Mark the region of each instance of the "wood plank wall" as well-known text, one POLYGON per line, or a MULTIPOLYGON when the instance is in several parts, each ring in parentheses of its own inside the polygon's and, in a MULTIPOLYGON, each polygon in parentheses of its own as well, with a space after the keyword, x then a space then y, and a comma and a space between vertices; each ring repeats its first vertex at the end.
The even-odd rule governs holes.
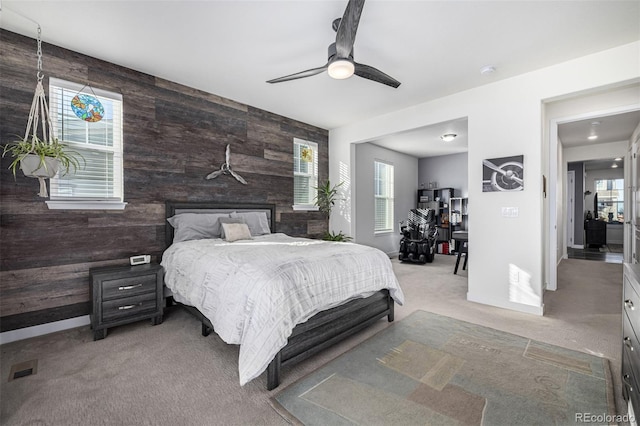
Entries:
MULTIPOLYGON (((326 222, 319 212, 293 212, 293 137, 316 142, 319 146, 319 177, 322 182, 328 178, 328 131, 230 100, 51 45, 42 43, 46 91, 49 76, 122 93, 124 101, 124 178, 126 209, 122 211, 76 211, 48 210, 44 200, 37 196, 38 180, 19 175, 15 181, 8 167, 12 158, 2 158, 0 179, 0 332, 83 315, 89 312, 89 267, 127 263, 130 255, 151 254, 156 261, 164 249, 165 200, 274 203, 277 207, 276 231, 298 236, 318 236, 326 230, 326 222), (228 176, 208 181, 203 178, 224 163, 225 146, 231 143, 233 168, 249 182, 246 187, 228 176)), ((24 133, 36 82, 36 40, 0 29, 0 145, 24 133)))

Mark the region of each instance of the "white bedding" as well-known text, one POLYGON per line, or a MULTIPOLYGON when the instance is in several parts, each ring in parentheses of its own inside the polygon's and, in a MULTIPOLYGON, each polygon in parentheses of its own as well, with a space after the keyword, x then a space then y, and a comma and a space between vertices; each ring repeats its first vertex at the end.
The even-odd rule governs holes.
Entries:
POLYGON ((366 297, 381 289, 388 289, 395 302, 402 305, 404 297, 392 269, 390 259, 380 250, 363 245, 296 238, 277 233, 229 243, 219 239, 207 239, 174 243, 165 252, 161 263, 165 270, 165 284, 173 293, 176 301, 194 306, 210 320, 217 334, 227 343, 240 345, 239 364, 239 377, 241 386, 260 375, 279 351, 284 347, 294 327, 321 311, 341 304, 351 299, 366 297))

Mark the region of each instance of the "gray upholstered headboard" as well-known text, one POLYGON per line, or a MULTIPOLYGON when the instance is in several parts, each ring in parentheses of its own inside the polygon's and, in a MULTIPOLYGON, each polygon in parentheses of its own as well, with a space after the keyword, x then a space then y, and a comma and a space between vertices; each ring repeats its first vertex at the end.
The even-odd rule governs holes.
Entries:
MULTIPOLYGON (((166 211, 165 218, 169 218, 180 213, 230 213, 234 211, 239 212, 258 211, 262 211, 266 212, 269 221, 271 232, 276 232, 275 227, 275 204, 263 204, 241 203, 236 204, 228 203, 200 202, 166 201, 166 211)), ((174 228, 167 222, 165 222, 165 248, 172 244, 174 234, 174 228)))

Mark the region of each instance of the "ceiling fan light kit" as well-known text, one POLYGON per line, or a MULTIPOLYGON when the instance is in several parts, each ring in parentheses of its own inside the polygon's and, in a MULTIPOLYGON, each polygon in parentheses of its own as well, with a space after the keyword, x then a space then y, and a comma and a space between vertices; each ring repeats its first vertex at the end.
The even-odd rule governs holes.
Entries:
POLYGON ((351 61, 344 59, 339 59, 332 62, 328 65, 328 72, 329 76, 335 79, 345 79, 351 77, 354 73, 355 69, 355 65, 351 61))
POLYGON ((328 50, 328 62, 323 66, 266 81, 270 83, 278 83, 313 76, 326 71, 333 79, 345 79, 354 75, 395 88, 399 87, 401 83, 383 72, 371 66, 357 63, 353 59, 353 48, 360 17, 366 0, 349 0, 342 18, 335 19, 332 23, 332 27, 336 32, 336 38, 335 43, 330 44, 328 50))

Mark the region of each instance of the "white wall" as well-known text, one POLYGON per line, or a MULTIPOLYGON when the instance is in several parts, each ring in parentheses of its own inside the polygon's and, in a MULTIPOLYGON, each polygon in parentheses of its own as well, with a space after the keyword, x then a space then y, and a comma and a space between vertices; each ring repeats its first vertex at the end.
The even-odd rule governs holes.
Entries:
POLYGON ((358 220, 355 226, 355 242, 375 247, 394 257, 398 254, 401 236, 399 232, 399 221, 406 219, 409 210, 416 207, 417 198, 418 162, 417 158, 368 143, 356 144, 355 151, 355 204, 358 220), (394 232, 374 234, 374 163, 377 160, 394 165, 394 232))
MULTIPOLYGON (((543 309, 541 294, 544 282, 543 251, 544 232, 543 228, 542 179, 550 154, 543 149, 543 123, 542 104, 544 100, 619 82, 640 79, 640 41, 633 43, 431 101, 403 110, 359 122, 330 131, 330 178, 337 181, 344 172, 354 177, 354 160, 350 148, 351 144, 372 140, 377 137, 449 120, 458 117, 468 117, 469 145, 468 156, 469 198, 473 200, 473 208, 469 218, 470 255, 469 259, 468 300, 542 315, 543 309), (482 193, 482 159, 524 154, 524 191, 482 193), (501 207, 517 207, 520 215, 515 218, 501 217, 501 207)), ((332 226, 354 231, 357 217, 342 214, 332 216, 332 226)), ((403 86, 398 89, 398 96, 410 88, 403 86)))
POLYGON ((423 188, 428 188, 428 183, 436 181, 441 188, 454 188, 456 197, 468 197, 468 153, 462 153, 422 158, 418 162, 418 183, 424 184, 423 188))

